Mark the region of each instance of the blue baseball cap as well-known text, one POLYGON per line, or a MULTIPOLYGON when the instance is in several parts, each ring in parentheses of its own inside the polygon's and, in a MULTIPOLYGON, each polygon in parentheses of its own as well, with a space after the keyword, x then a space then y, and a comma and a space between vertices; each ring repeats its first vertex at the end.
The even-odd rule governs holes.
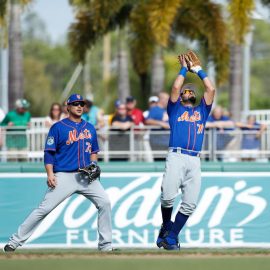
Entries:
POLYGON ((68 105, 74 102, 81 101, 85 103, 85 101, 83 97, 79 94, 73 94, 68 98, 67 103, 68 105))

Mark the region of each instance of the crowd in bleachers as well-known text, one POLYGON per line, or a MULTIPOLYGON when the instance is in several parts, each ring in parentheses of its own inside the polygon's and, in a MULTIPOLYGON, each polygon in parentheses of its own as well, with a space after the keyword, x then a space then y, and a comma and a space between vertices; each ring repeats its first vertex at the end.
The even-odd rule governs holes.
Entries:
MULTIPOLYGON (((118 144, 130 143, 129 139, 124 136, 125 132, 130 130, 131 128, 138 127, 138 132, 135 133, 135 150, 139 151, 143 149, 145 151, 153 149, 158 150, 168 146, 169 136, 169 132, 159 132, 169 130, 168 116, 166 109, 169 96, 166 92, 162 92, 155 96, 150 96, 148 100, 148 108, 144 111, 137 107, 137 101, 133 96, 129 96, 124 100, 116 100, 114 104, 115 110, 110 115, 105 116, 103 109, 98 107, 90 100, 86 100, 84 111, 82 118, 95 126, 98 130, 109 129, 115 132, 110 137, 113 141, 112 148, 116 149, 118 144), (147 126, 151 126, 149 134, 142 128, 147 126)), ((230 118, 229 113, 222 107, 216 106, 212 111, 206 124, 206 130, 214 130, 218 131, 216 139, 216 150, 221 150, 233 145, 233 136, 227 131, 232 131, 236 129, 244 131, 241 142, 242 155, 242 160, 253 160, 256 155, 256 151, 260 149, 260 141, 262 135, 266 129, 266 125, 256 122, 255 116, 250 115, 245 122, 237 122, 230 118), (248 131, 252 131, 249 135, 248 131)), ((30 103, 24 99, 18 99, 15 104, 15 108, 5 115, 0 109, 0 121, 1 125, 9 135, 6 136, 5 144, 9 150, 26 148, 25 130, 29 127, 31 116, 29 110, 30 103), (12 135, 12 131, 16 131, 16 135, 12 135)), ((48 114, 45 118, 45 127, 49 128, 58 121, 68 116, 65 101, 62 105, 58 103, 53 103, 48 114)), ((149 156, 145 156, 145 161, 153 161, 153 157, 149 156)), ((0 147, 4 143, 0 136, 0 147)), ((101 139, 105 140, 105 136, 100 133, 101 139)))

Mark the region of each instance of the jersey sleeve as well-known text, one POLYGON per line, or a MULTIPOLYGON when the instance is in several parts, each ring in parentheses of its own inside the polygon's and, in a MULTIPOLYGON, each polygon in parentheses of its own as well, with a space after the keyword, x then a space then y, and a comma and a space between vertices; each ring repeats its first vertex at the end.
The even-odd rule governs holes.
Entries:
POLYGON ((56 147, 58 142, 58 130, 56 125, 53 125, 50 129, 48 135, 46 139, 44 151, 54 151, 54 152, 56 151, 56 147))
POLYGON ((180 98, 177 98, 179 99, 175 102, 173 102, 172 103, 171 98, 169 98, 167 108, 167 112, 169 116, 171 115, 173 111, 177 108, 177 104, 178 106, 180 102, 180 98))
POLYGON ((93 128, 92 131, 92 137, 93 135, 92 139, 92 143, 91 154, 93 154, 99 152, 99 147, 98 143, 96 130, 93 128))

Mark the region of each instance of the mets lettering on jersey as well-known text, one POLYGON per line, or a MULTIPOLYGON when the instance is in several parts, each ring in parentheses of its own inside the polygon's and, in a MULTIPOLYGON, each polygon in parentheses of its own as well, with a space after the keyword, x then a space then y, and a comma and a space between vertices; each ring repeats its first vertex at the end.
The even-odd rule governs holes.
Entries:
POLYGON ((54 158, 54 172, 69 172, 76 171, 80 168, 90 165, 90 155, 99 151, 96 132, 94 126, 87 122, 83 120, 79 123, 75 123, 67 118, 58 122, 52 126, 49 132, 46 142, 44 151, 51 151, 55 152, 54 158))
POLYGON ((171 130, 169 147, 177 148, 178 147, 195 151, 201 151, 203 141, 204 133, 204 127, 207 119, 211 110, 211 105, 206 105, 204 98, 202 98, 200 104, 195 107, 183 106, 179 99, 174 103, 169 99, 167 110, 169 117, 169 122, 171 130))
POLYGON ((91 138, 90 130, 86 129, 83 131, 77 136, 77 130, 75 130, 69 131, 68 141, 67 139, 66 144, 68 145, 74 142, 77 142, 78 140, 82 140, 91 138))

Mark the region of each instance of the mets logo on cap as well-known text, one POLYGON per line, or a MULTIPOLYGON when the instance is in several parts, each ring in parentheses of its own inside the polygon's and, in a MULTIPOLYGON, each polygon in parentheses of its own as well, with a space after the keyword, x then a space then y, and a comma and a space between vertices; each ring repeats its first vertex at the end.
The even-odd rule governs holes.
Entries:
POLYGON ((71 104, 72 102, 79 101, 84 101, 83 97, 79 94, 73 94, 68 98, 67 103, 67 104, 71 104))

